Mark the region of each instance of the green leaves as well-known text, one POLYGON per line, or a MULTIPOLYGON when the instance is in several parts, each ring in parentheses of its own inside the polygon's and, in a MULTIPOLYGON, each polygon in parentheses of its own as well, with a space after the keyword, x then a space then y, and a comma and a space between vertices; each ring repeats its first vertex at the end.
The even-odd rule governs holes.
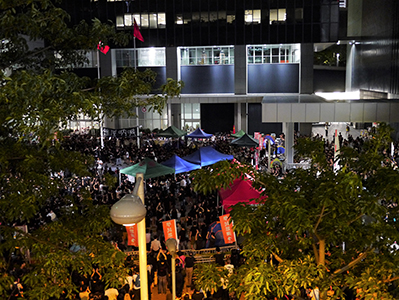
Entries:
POLYGON ((319 287, 323 299, 327 297, 327 292, 332 286, 334 293, 331 299, 343 298, 345 290, 352 289, 366 299, 394 299, 389 289, 391 284, 398 279, 399 256, 392 244, 399 239, 397 222, 399 215, 397 211, 399 178, 399 171, 393 170, 387 155, 391 129, 382 123, 373 138, 365 141, 360 149, 342 147, 340 158, 341 169, 335 173, 326 157, 323 144, 306 139, 298 141, 297 154, 301 158, 310 160, 310 169, 292 169, 281 181, 269 175, 257 173, 249 167, 225 162, 213 165, 212 168, 196 171, 193 182, 196 190, 207 192, 227 187, 236 178, 249 172, 254 180, 253 186, 264 190, 262 194, 268 198, 263 200, 258 199, 258 205, 236 204, 230 214, 233 220, 235 233, 243 238, 242 253, 246 261, 228 281, 231 288, 245 294, 247 299, 267 299, 273 296, 282 297, 289 294, 299 296, 301 289, 319 287))

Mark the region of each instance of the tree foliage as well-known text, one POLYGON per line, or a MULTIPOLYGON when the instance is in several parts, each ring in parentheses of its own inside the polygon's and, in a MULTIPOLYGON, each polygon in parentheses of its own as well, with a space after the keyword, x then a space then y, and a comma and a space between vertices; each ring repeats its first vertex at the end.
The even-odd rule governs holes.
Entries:
POLYGON ((65 184, 62 179, 50 175, 67 170, 76 177, 77 186, 81 176, 87 176, 94 159, 62 147, 61 131, 79 114, 83 114, 94 120, 99 120, 104 116, 133 115, 137 106, 150 106, 153 110, 161 112, 170 97, 179 96, 182 83, 169 79, 155 95, 151 93, 156 75, 149 70, 143 72, 127 69, 119 76, 94 79, 80 77, 73 72, 73 67, 85 63, 87 51, 95 50, 99 41, 116 45, 125 45, 129 36, 116 32, 114 24, 103 24, 98 19, 89 24, 83 21, 76 26, 70 26, 68 14, 57 6, 57 1, 45 0, 0 0, 0 163, 0 280, 0 298, 7 299, 13 277, 10 272, 12 255, 21 250, 27 256, 29 251, 32 263, 23 281, 28 299, 47 299, 60 296, 71 297, 77 288, 71 280, 73 273, 90 276, 93 265, 98 265, 107 285, 116 286, 126 273, 123 254, 115 250, 105 237, 112 224, 109 215, 109 207, 93 204, 90 193, 85 190, 74 187, 78 192, 72 195, 65 193, 65 184), (60 211, 56 222, 43 222, 52 202, 56 202, 60 211), (21 229, 23 225, 27 225, 28 233, 21 229))
POLYGON ((293 169, 281 180, 266 173, 258 173, 250 167, 224 162, 214 165, 212 169, 202 169, 195 172, 194 179, 195 189, 205 192, 228 186, 234 178, 249 174, 254 178, 253 186, 262 190, 267 199, 258 201, 259 205, 255 206, 240 204, 235 205, 231 213, 235 232, 244 237, 242 253, 246 260, 235 275, 235 280, 229 280, 231 288, 245 295, 247 299, 268 299, 272 296, 282 297, 289 294, 301 300, 301 290, 317 287, 321 290, 321 299, 342 299, 351 289, 359 298, 370 299, 394 299, 396 283, 398 276, 398 254, 393 245, 399 238, 397 219, 397 213, 399 174, 391 165, 386 151, 390 146, 390 128, 384 124, 380 124, 376 133, 369 139, 365 141, 361 149, 342 148, 339 158, 340 170, 335 172, 325 156, 323 142, 300 139, 295 148, 298 156, 312 160, 310 169, 293 169), (334 296, 327 292, 331 287, 334 291, 334 296))

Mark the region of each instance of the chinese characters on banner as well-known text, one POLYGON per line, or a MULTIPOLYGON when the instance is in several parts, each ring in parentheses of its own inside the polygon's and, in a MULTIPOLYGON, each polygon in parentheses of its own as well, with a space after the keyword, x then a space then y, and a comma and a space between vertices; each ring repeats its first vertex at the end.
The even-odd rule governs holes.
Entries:
POLYGON ((127 233, 128 237, 128 244, 129 246, 133 246, 138 247, 138 233, 137 224, 134 224, 130 226, 126 226, 127 233))
POLYGON ((233 225, 231 221, 230 223, 230 216, 229 214, 225 214, 225 215, 219 217, 223 234, 224 240, 226 244, 234 243, 235 241, 235 237, 233 229, 233 225))
POLYGON ((169 238, 177 239, 176 220, 170 220, 168 221, 164 221, 163 224, 163 228, 165 239, 166 242, 169 238))

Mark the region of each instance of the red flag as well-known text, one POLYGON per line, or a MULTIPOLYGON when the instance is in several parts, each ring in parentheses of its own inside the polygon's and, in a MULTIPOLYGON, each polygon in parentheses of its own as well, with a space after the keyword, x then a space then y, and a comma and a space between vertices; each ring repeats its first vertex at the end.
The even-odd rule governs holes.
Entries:
POLYGON ((166 242, 169 238, 173 238, 177 240, 176 222, 174 219, 172 220, 162 222, 163 224, 163 228, 165 239, 166 242))
POLYGON ((107 54, 108 50, 109 52, 110 47, 107 45, 103 46, 102 42, 100 41, 97 46, 97 49, 104 54, 107 54))
POLYGON ((236 132, 235 125, 233 125, 233 134, 237 133, 236 132))
POLYGON ((225 215, 219 217, 223 235, 225 243, 227 244, 234 243, 235 241, 235 237, 233 229, 232 230, 233 226, 232 222, 230 222, 230 216, 229 214, 225 214, 225 215))
POLYGON ((144 42, 144 40, 141 34, 137 24, 134 18, 134 37, 143 42, 144 42))
POLYGON ((127 233, 128 237, 128 245, 129 245, 133 246, 138 247, 138 233, 137 224, 134 224, 130 226, 126 226, 127 233))

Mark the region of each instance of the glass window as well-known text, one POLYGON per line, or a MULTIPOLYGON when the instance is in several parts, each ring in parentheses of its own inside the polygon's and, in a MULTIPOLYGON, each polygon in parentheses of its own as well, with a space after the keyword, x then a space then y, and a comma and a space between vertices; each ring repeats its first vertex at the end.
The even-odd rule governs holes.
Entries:
POLYGON ((209 22, 209 16, 208 11, 202 11, 201 14, 201 22, 209 22))
POLYGON ((198 103, 194 103, 192 104, 193 106, 193 112, 192 119, 200 119, 200 104, 198 103))
POLYGON ((116 19, 116 26, 119 27, 124 27, 124 17, 122 16, 117 16, 116 19))
POLYGON ((245 10, 245 22, 248 23, 252 23, 253 19, 252 16, 252 10, 245 10))
POLYGON ((144 28, 148 28, 149 26, 149 19, 148 14, 142 14, 141 16, 141 20, 140 27, 144 28))
POLYGON ((180 48, 180 53, 181 65, 205 65, 228 64, 234 64, 234 47, 232 46, 218 47, 192 47, 180 48))
POLYGON ((253 22, 256 23, 261 23, 261 10, 253 10, 253 22))
POLYGON ((181 14, 177 14, 176 17, 176 24, 181 25, 183 24, 183 15, 181 14))
POLYGON ((156 29, 158 24, 157 18, 157 14, 155 13, 151 13, 147 16, 149 16, 149 27, 152 29, 156 29))
POLYGON ((234 20, 235 22, 235 15, 227 15, 227 23, 233 23, 234 20))
POLYGON ((218 19, 218 12, 216 11, 211 11, 209 14, 209 21, 212 22, 217 21, 218 19))
POLYGON ((303 19, 303 8, 296 8, 295 11, 295 20, 298 21, 302 21, 303 19))
MULTIPOLYGON (((124 17, 124 25, 127 26, 133 26, 133 19, 131 14, 125 14, 124 17)), ((136 21, 137 23, 137 20, 136 21)))
POLYGON ((185 103, 182 105, 184 105, 183 109, 183 114, 185 119, 192 119, 192 113, 191 108, 192 110, 192 104, 190 103, 185 103))
POLYGON ((254 45, 248 46, 247 51, 247 61, 249 64, 254 63, 299 63, 300 59, 300 44, 286 44, 284 45, 254 45))
POLYGON ((250 23, 261 23, 261 11, 259 10, 245 10, 245 23, 249 24, 250 23))
POLYGON ((158 13, 158 28, 165 28, 166 26, 166 14, 164 13, 158 13))
POLYGON ((269 20, 270 24, 272 24, 275 22, 285 22, 286 20, 286 9, 284 8, 280 8, 282 9, 270 9, 269 20))
POLYGON ((151 67, 152 66, 165 66, 166 64, 165 52, 165 48, 141 48, 134 50, 134 49, 115 49, 116 63, 117 67, 135 67, 135 58, 137 58, 138 62, 136 65, 139 66, 151 67), (135 55, 135 51, 136 51, 136 57, 135 55))

